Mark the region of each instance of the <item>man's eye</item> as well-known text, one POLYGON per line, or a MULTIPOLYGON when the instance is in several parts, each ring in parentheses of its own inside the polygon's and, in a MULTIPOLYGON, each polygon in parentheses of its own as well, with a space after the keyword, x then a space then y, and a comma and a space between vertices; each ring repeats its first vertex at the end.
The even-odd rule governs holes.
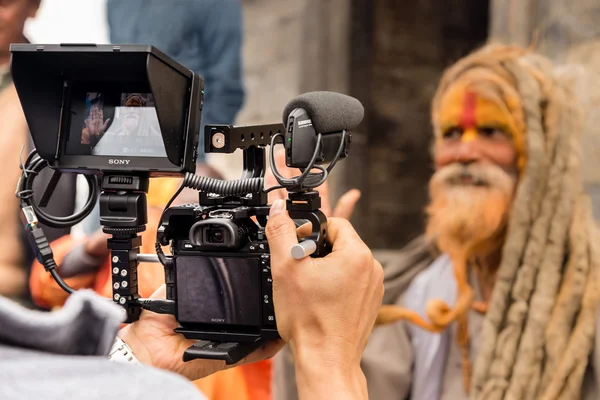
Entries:
POLYGON ((501 129, 496 127, 481 127, 477 130, 479 130, 479 134, 483 136, 484 137, 492 138, 499 137, 505 137, 507 136, 505 132, 501 129))
POLYGON ((443 138, 446 139, 459 139, 461 136, 463 132, 462 129, 458 128, 449 128, 451 129, 447 129, 443 134, 443 138))

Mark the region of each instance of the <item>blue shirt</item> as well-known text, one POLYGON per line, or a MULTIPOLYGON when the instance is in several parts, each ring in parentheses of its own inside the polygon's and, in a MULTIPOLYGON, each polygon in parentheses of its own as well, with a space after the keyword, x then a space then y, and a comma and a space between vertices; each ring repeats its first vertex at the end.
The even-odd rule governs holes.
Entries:
POLYGON ((145 44, 152 45, 203 77, 205 82, 205 94, 200 137, 198 161, 204 161, 204 125, 209 124, 232 124, 244 101, 244 91, 242 73, 242 8, 240 0, 107 0, 107 13, 110 32, 110 39, 113 44, 145 44))

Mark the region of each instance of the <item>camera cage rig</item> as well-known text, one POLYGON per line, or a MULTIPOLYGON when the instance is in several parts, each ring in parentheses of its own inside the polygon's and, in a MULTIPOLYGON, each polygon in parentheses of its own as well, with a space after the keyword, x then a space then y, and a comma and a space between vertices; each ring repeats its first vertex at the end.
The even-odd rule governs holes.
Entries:
MULTIPOLYGON (((243 171, 241 180, 226 182, 211 182, 215 184, 211 191, 207 184, 201 185, 201 180, 208 183, 209 179, 195 176, 187 176, 180 188, 168 203, 162 216, 157 236, 156 251, 165 269, 167 302, 177 299, 173 257, 162 254, 162 247, 170 244, 173 238, 169 222, 170 216, 183 210, 169 209, 170 205, 184 187, 199 189, 203 186, 206 190, 200 190, 198 206, 204 215, 226 212, 234 219, 255 217, 258 225, 265 229, 270 208, 267 198, 269 191, 282 188, 288 191, 286 207, 290 216, 299 227, 302 221, 308 221, 312 227, 310 235, 298 239, 299 243, 290 250, 294 258, 323 257, 332 250, 327 240, 327 218, 321 210, 321 199, 318 191, 312 190, 323 182, 339 158, 347 156, 350 137, 346 131, 330 134, 330 138, 340 140, 339 144, 329 138, 323 149, 322 136, 318 134, 317 145, 306 168, 300 168, 304 179, 285 179, 278 173, 274 159, 274 148, 276 144, 293 145, 290 141, 286 143, 283 136, 284 128, 282 124, 252 126, 210 125, 205 127, 205 153, 232 153, 240 148, 243 155, 243 171), (270 165, 280 185, 265 189, 262 182, 266 171, 266 148, 271 145, 270 165), (311 174, 310 171, 318 160, 331 162, 329 168, 315 167, 321 170, 321 174, 311 174), (311 177, 313 181, 304 186, 302 181, 311 177)), ((175 330, 188 338, 199 341, 188 349, 183 356, 186 361, 198 358, 226 360, 227 364, 234 364, 266 342, 268 338, 246 334, 218 334, 207 331, 200 334, 195 330, 180 326, 175 330)))
MULTIPOLYGON (((150 178, 161 176, 183 176, 182 184, 165 207, 165 212, 184 188, 199 190, 199 206, 209 210, 235 209, 251 207, 259 224, 265 227, 270 207, 267 200, 268 191, 282 188, 288 191, 287 210, 298 226, 300 221, 309 221, 312 225, 311 233, 290 250, 295 258, 325 256, 330 250, 327 240, 327 220, 321 209, 321 198, 315 188, 324 183, 329 173, 340 158, 346 157, 351 137, 346 130, 317 135, 314 151, 303 158, 309 160, 298 177, 287 179, 278 173, 274 160, 274 146, 281 142, 287 151, 294 146, 308 152, 306 144, 287 136, 284 124, 250 126, 210 125, 205 127, 205 153, 232 153, 240 148, 243 153, 243 172, 240 180, 224 181, 193 175, 202 103, 203 83, 200 77, 175 62, 159 51, 148 46, 44 45, 13 45, 12 50, 11 71, 36 147, 21 166, 22 174, 16 193, 20 201, 31 243, 37 258, 64 291, 73 292, 56 271, 56 264, 40 223, 53 227, 70 227, 83 220, 94 208, 100 187, 100 222, 105 233, 112 235, 106 242, 110 251, 114 301, 126 309, 126 323, 137 321, 143 308, 158 313, 175 314, 175 302, 167 296, 166 300, 140 299, 137 278, 138 265, 141 260, 157 262, 154 256, 140 254, 141 238, 139 234, 145 230, 148 218, 146 197, 150 178), (67 157, 65 142, 71 133, 70 86, 89 60, 94 60, 96 70, 109 69, 113 81, 132 79, 133 71, 146 70, 147 89, 156 98, 156 111, 166 152, 164 159, 136 157, 128 167, 110 162, 111 156, 67 157), (69 217, 56 217, 46 214, 43 210, 63 172, 84 174, 90 188, 88 200, 80 211, 69 217), (33 179, 46 166, 55 171, 38 205, 33 201, 33 179), (279 185, 265 190, 263 183, 266 170, 266 148, 271 145, 270 165, 279 185), (165 79, 177 82, 175 90, 167 91, 160 82, 165 79), (44 79, 33 72, 43 64, 49 72, 44 79), (57 137, 47 136, 49 130, 57 130, 57 137), (328 161, 329 167, 317 165, 328 161), (123 61, 135 62, 135 67, 123 61), (315 167, 320 173, 311 172, 315 167)), ((192 346, 184 356, 184 361, 200 357, 223 359, 232 364, 257 348, 261 343, 238 343, 225 349, 202 342, 200 346, 192 346)), ((164 265, 168 295, 173 286, 172 258, 162 253, 162 245, 168 245, 168 227, 161 226, 157 234, 156 251, 158 261, 164 265)))

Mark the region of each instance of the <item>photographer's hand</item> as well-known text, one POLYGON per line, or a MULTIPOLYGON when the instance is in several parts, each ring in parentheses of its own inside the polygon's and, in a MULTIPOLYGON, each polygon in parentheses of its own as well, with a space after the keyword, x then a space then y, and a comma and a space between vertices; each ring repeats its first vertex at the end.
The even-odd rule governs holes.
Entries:
MULTIPOLYGON (((233 365, 226 365, 224 361, 220 361, 199 359, 188 362, 183 362, 182 357, 185 350, 194 344, 197 340, 190 340, 173 331, 178 325, 173 315, 158 314, 143 310, 138 321, 128 325, 119 332, 119 336, 131 348, 133 353, 141 363, 167 370, 180 374, 191 380, 199 379, 222 370, 267 359, 273 357, 284 345, 283 341, 273 341, 260 348, 238 363, 233 365)), ((154 299, 166 299, 166 290, 164 284, 150 297, 154 299)))
POLYGON ((289 345, 294 358, 300 398, 331 398, 364 399, 368 398, 365 378, 360 367, 361 356, 381 305, 383 293, 383 269, 347 220, 336 218, 329 219, 328 237, 332 245, 332 252, 324 258, 307 258, 295 261, 289 250, 298 242, 294 223, 285 210, 284 200, 277 200, 272 207, 266 231, 271 253, 274 304, 278 328, 281 336, 289 345))

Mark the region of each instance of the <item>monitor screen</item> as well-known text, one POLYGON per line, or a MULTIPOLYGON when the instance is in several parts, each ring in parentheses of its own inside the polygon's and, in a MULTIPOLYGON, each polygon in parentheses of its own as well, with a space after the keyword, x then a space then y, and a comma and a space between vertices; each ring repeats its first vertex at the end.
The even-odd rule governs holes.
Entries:
POLYGON ((261 293, 259 260, 254 258, 216 257, 193 256, 181 256, 176 258, 176 280, 178 319, 181 323, 223 324, 231 324, 253 326, 260 325, 261 311, 261 293))
POLYGON ((151 93, 137 92, 93 91, 79 92, 73 95, 69 132, 65 154, 70 155, 82 155, 129 157, 166 157, 166 153, 153 97, 151 93))

